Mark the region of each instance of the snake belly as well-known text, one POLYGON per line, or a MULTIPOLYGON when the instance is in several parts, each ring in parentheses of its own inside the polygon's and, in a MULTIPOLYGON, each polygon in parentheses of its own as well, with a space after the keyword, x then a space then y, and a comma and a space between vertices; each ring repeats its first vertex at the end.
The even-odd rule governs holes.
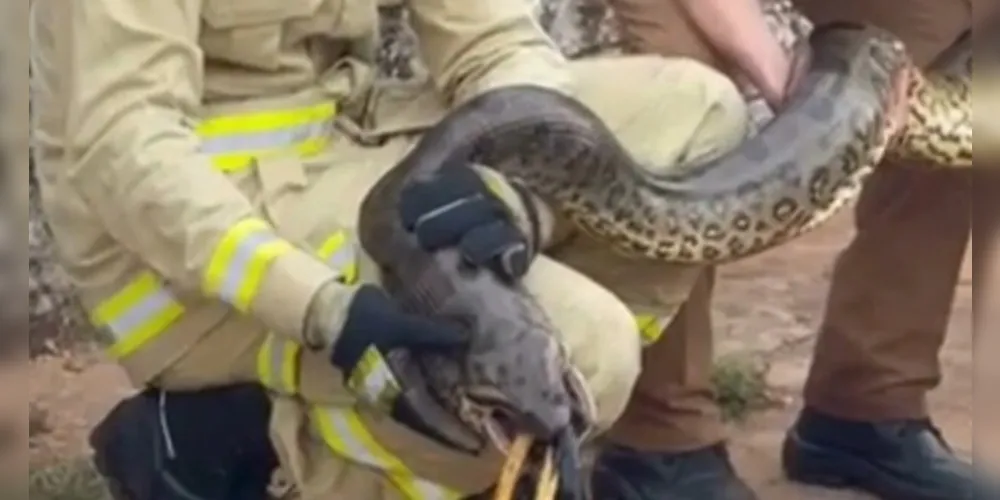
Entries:
MULTIPOLYGON (((488 165, 545 198, 570 221, 621 252, 635 257, 690 264, 718 263, 750 256, 792 239, 829 218, 835 210, 858 193, 862 180, 884 156, 889 142, 884 114, 895 78, 910 64, 899 40, 872 27, 840 24, 819 27, 811 33, 812 65, 785 109, 756 135, 725 156, 675 175, 655 175, 631 156, 595 114, 579 102, 556 91, 528 85, 489 90, 458 107, 425 134, 405 158, 376 184, 363 201, 359 226, 361 244, 381 270, 384 288, 409 311, 461 325, 473 341, 467 353, 413 353, 404 371, 420 375, 435 398, 466 425, 481 433, 497 408, 502 408, 512 429, 546 439, 564 430, 578 412, 580 388, 549 318, 522 284, 502 281, 489 272, 468 268, 455 250, 426 253, 401 225, 395 211, 401 187, 470 162, 488 165)), ((909 134, 933 133, 915 126, 909 134)))

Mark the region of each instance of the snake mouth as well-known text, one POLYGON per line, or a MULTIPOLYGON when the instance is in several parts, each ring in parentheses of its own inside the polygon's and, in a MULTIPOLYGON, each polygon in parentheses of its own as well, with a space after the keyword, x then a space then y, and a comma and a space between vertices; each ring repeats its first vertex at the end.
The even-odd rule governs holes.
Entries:
MULTIPOLYGON (((490 387, 472 389, 468 394, 468 400, 473 403, 481 431, 497 449, 504 454, 508 454, 512 445, 518 436, 526 432, 538 433, 541 429, 553 433, 551 437, 566 429, 543 429, 529 417, 521 414, 501 395, 490 387)), ((569 431, 580 439, 585 439, 594 431, 596 416, 596 405, 581 373, 572 367, 565 376, 565 384, 571 400, 569 431)))
POLYGON ((465 398, 467 402, 465 414, 465 419, 469 424, 478 429, 483 436, 489 439, 496 448, 506 454, 519 433, 516 415, 516 410, 512 408, 506 397, 494 386, 483 385, 466 388, 465 398))
POLYGON ((504 409, 498 408, 490 412, 489 416, 485 422, 485 429, 487 436, 496 448, 505 455, 509 453, 512 445, 518 435, 516 422, 511 414, 504 409))

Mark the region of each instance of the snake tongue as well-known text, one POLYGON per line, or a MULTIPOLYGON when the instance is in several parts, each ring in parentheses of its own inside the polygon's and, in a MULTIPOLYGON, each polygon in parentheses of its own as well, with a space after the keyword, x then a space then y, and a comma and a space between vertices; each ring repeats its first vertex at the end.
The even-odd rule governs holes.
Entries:
POLYGON ((410 353, 405 350, 397 350, 387 355, 387 362, 403 387, 393 406, 392 415, 397 421, 405 422, 407 426, 447 447, 469 454, 477 454, 485 445, 483 438, 450 412, 446 411, 431 393, 425 378, 410 353))

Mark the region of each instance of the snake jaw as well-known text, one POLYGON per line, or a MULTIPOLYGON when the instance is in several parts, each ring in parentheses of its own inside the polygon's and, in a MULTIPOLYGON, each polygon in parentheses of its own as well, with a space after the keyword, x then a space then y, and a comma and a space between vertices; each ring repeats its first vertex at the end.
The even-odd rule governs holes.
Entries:
POLYGON ((411 352, 401 349, 390 352, 387 358, 387 363, 399 380, 405 381, 394 407, 394 412, 405 417, 409 424, 417 431, 445 446, 469 454, 476 454, 482 450, 485 444, 482 436, 476 433, 466 420, 453 414, 441 400, 439 394, 434 394, 431 386, 411 352))
POLYGON ((464 419, 479 430, 491 443, 494 447, 505 455, 509 454, 510 448, 519 432, 514 416, 516 412, 495 387, 487 386, 470 387, 462 399, 464 419))
POLYGON ((501 452, 505 456, 509 455, 516 436, 513 430, 507 426, 500 420, 490 417, 485 423, 485 431, 488 438, 495 448, 501 452))
MULTIPOLYGON (((525 424, 524 419, 518 417, 518 413, 493 387, 483 387, 469 390, 465 397, 466 403, 466 421, 475 421, 476 425, 495 448, 505 455, 509 454, 512 446, 518 435, 527 432, 530 425, 525 424)), ((571 415, 569 432, 581 441, 585 441, 594 432, 597 410, 595 400, 588 389, 583 375, 574 367, 569 367, 566 371, 565 380, 566 388, 571 400, 571 415)), ((567 432, 565 428, 555 430, 554 436, 567 432)))

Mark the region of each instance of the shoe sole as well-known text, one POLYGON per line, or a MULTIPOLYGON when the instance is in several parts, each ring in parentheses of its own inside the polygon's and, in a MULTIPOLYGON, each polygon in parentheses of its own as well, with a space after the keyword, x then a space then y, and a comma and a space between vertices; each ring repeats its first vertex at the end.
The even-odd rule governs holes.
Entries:
POLYGON ((813 445, 803 440, 795 432, 789 432, 782 449, 782 463, 786 477, 795 482, 832 489, 852 489, 862 491, 876 496, 882 500, 961 500, 972 497, 954 496, 927 496, 926 492, 901 481, 865 460, 846 454, 834 452, 827 448, 813 445), (836 470, 840 473, 829 472, 836 470))

